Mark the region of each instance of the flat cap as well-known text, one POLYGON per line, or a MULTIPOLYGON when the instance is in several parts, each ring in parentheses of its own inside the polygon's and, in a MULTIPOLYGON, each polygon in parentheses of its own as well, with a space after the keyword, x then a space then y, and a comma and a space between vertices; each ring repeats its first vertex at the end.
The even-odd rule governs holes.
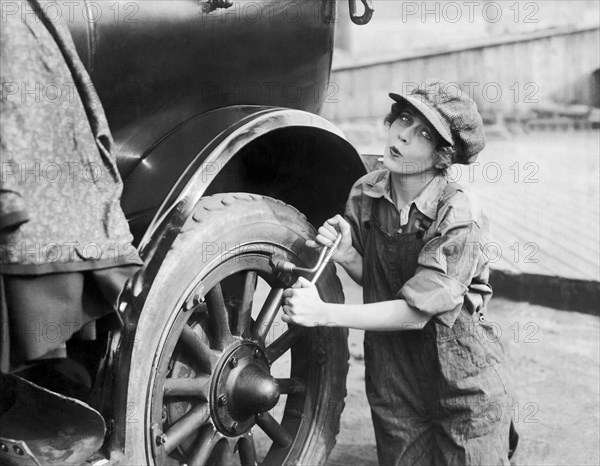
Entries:
POLYGON ((388 94, 393 100, 401 104, 409 103, 421 113, 448 144, 453 146, 456 152, 456 163, 467 164, 474 162, 485 146, 486 142, 482 118, 474 101, 454 83, 449 84, 439 79, 429 79, 418 87, 413 89, 406 95, 392 93, 388 94))

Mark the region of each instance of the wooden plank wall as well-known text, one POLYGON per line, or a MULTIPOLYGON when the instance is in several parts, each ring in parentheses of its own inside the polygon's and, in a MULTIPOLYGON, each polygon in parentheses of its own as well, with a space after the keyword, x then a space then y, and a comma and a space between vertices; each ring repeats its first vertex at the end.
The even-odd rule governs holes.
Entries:
POLYGON ((517 117, 526 114, 537 105, 584 103, 591 104, 597 84, 591 74, 600 67, 600 28, 578 29, 563 29, 538 32, 528 35, 485 40, 467 47, 432 51, 419 55, 413 55, 391 60, 359 64, 333 70, 326 98, 321 111, 322 116, 335 121, 348 121, 380 118, 388 111, 390 102, 387 91, 401 92, 431 77, 439 77, 448 82, 456 83, 472 95, 484 115, 499 114, 506 118, 517 117))

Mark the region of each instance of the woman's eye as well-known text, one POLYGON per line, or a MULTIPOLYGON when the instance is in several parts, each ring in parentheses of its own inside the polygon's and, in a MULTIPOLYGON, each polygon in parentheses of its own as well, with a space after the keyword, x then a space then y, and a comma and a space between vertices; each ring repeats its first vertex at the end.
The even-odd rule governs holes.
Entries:
POLYGON ((410 123, 410 121, 411 121, 409 116, 405 114, 401 114, 399 117, 399 120, 404 123, 410 123))
POLYGON ((429 140, 432 140, 432 137, 429 131, 425 130, 422 130, 421 133, 422 136, 429 140))

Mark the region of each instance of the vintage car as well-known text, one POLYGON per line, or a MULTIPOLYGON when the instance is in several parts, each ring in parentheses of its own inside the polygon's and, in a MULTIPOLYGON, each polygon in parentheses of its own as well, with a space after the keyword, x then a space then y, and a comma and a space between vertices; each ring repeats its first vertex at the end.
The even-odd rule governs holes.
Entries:
MULTIPOLYGON (((335 442, 344 401, 348 359, 346 331, 324 327, 309 329, 274 325, 283 292, 298 276, 275 266, 283 261, 308 269, 316 263, 318 252, 304 246, 325 219, 342 211, 352 183, 366 172, 360 156, 338 128, 317 114, 324 100, 335 98, 335 84, 329 83, 337 9, 335 0, 260 0, 252 1, 139 0, 114 2, 59 2, 70 15, 68 23, 78 51, 95 84, 114 134, 118 167, 125 183, 121 202, 145 265, 121 296, 120 307, 126 326, 110 335, 91 404, 100 414, 107 431, 95 458, 82 464, 161 465, 241 464, 248 465, 323 465, 335 442), (285 362, 276 374, 274 368, 280 360, 285 362)), ((77 431, 60 441, 34 439, 28 444, 3 445, 3 462, 15 464, 81 464, 76 450, 87 441, 85 431, 77 431)), ((329 265, 316 283, 322 299, 340 303, 344 296, 333 265, 329 265)), ((66 415, 40 394, 38 409, 45 404, 57 431, 79 412, 76 403, 66 415)), ((359 14, 354 0, 350 0, 350 13, 355 23, 367 23, 373 11, 369 0, 359 14)))

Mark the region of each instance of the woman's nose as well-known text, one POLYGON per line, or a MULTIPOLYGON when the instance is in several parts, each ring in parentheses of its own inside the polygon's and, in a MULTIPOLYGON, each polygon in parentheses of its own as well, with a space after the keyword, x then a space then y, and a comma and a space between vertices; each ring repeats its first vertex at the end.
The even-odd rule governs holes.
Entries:
POLYGON ((410 140, 412 128, 412 124, 410 127, 405 127, 399 130, 398 134, 398 138, 405 143, 408 143, 410 140))

